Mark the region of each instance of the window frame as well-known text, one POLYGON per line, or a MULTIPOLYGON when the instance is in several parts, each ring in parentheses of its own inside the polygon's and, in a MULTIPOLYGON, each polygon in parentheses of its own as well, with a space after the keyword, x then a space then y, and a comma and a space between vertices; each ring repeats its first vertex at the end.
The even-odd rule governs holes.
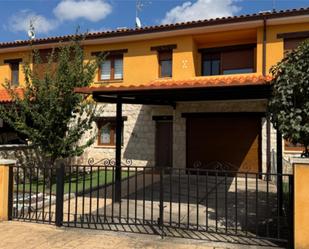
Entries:
POLYGON ((123 54, 114 54, 116 55, 111 55, 107 56, 103 62, 104 64, 104 61, 110 60, 110 78, 108 79, 102 79, 102 63, 100 64, 98 72, 98 81, 108 82, 109 81, 123 81, 124 76, 124 72, 123 68, 124 68, 123 64, 124 60, 123 58, 124 58, 123 54), (122 78, 120 79, 115 79, 115 60, 118 60, 116 59, 121 59, 122 61, 122 78))
MULTIPOLYGON (((115 147, 116 145, 116 141, 115 137, 116 133, 116 117, 103 117, 101 118, 97 118, 96 123, 98 131, 97 138, 97 146, 104 147, 115 147), (101 130, 104 125, 108 123, 111 123, 110 138, 110 143, 102 143, 101 140, 101 130)), ((128 120, 127 119, 127 117, 123 117, 122 120, 122 135, 121 139, 122 139, 121 144, 123 147, 124 139, 124 121, 128 120)))
POLYGON ((171 49, 167 49, 169 50, 164 50, 156 52, 158 53, 158 57, 159 73, 159 78, 172 78, 173 76, 173 50, 171 49), (167 76, 163 75, 162 74, 162 62, 164 61, 170 61, 171 63, 171 74, 167 76), (161 57, 164 57, 164 54, 168 54, 170 55, 170 59, 165 59, 161 57))

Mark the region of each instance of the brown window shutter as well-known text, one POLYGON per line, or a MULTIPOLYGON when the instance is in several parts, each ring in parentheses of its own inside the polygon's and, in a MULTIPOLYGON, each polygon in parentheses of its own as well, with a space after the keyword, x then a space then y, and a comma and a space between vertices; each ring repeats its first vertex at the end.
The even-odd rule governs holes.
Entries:
POLYGON ((286 38, 288 39, 284 39, 284 49, 285 53, 287 51, 291 51, 297 48, 302 42, 306 40, 306 38, 286 38))
POLYGON ((172 60, 172 51, 165 51, 163 52, 159 52, 159 58, 160 62, 162 60, 172 60))
POLYGON ((252 49, 248 49, 246 50, 230 51, 222 52, 221 56, 222 70, 244 69, 250 68, 254 69, 254 50, 252 49))

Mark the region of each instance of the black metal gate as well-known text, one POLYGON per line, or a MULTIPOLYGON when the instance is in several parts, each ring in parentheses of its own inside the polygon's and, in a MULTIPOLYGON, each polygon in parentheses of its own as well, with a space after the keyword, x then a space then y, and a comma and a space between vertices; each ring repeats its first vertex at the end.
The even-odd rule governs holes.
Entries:
POLYGON ((110 165, 101 165, 70 166, 57 169, 47 169, 18 167, 14 167, 14 192, 13 219, 52 223, 66 226, 154 234, 203 239, 209 239, 210 234, 229 236, 248 244, 243 238, 259 239, 285 243, 292 242, 292 224, 293 176, 286 174, 272 174, 191 169, 146 167, 125 166, 121 167, 121 179, 119 183, 115 178, 116 166, 110 165), (282 189, 277 188, 282 179, 282 189))

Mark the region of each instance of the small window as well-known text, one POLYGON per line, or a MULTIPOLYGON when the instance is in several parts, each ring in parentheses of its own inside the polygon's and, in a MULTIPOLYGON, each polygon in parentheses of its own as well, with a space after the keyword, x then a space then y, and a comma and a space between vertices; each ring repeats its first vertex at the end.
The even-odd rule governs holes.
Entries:
MULTIPOLYGON (((98 145, 109 146, 115 146, 116 144, 116 120, 115 118, 111 118, 109 119, 105 119, 99 120, 97 121, 98 131, 98 145)), ((123 133, 123 122, 122 124, 122 135, 123 133)), ((122 137, 122 145, 123 143, 123 135, 122 137)))
POLYGON ((122 80, 123 78, 123 57, 122 55, 120 56, 110 56, 101 64, 99 72, 99 80, 122 80))
POLYGON ((172 50, 170 51, 160 51, 158 52, 159 62, 159 77, 163 78, 164 77, 172 77, 172 50))
POLYGON ((12 62, 11 64, 10 62, 11 74, 11 84, 15 86, 18 86, 19 84, 19 62, 12 62))

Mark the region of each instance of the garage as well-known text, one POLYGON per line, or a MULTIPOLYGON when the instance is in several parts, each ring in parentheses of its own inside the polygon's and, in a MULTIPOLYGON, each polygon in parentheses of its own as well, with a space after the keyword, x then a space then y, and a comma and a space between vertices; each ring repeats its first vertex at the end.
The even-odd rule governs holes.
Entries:
POLYGON ((226 113, 224 114, 197 114, 187 116, 187 168, 200 168, 214 170, 225 170, 243 172, 261 172, 261 136, 261 116, 256 114, 248 113, 226 113))

